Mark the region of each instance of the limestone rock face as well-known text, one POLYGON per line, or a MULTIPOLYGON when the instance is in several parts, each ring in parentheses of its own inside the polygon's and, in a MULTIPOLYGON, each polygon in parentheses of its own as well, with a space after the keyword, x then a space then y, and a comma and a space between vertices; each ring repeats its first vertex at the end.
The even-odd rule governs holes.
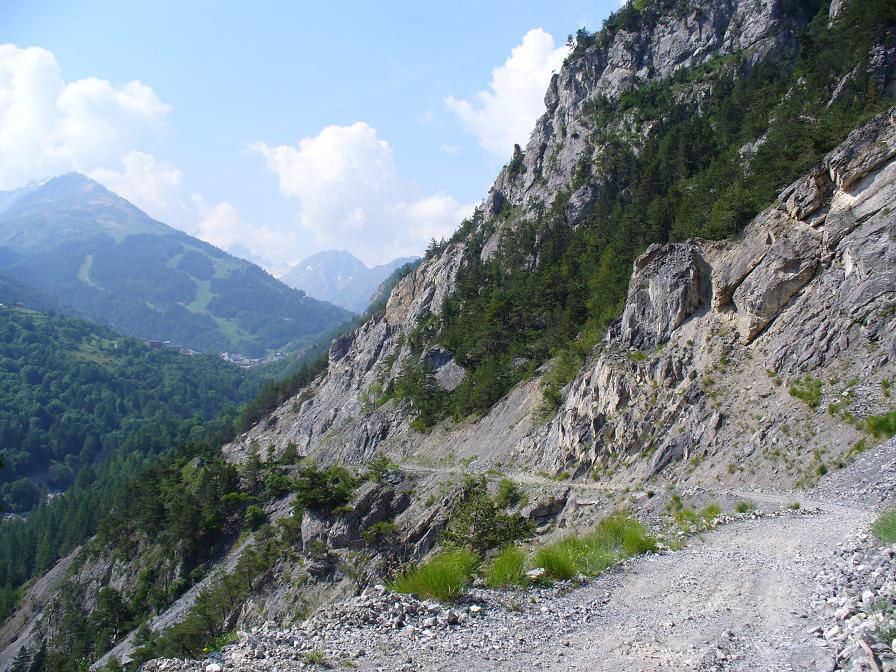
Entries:
MULTIPOLYGON (((757 63, 771 54, 790 48, 794 43, 794 33, 809 20, 779 0, 729 0, 710 2, 702 1, 687 4, 687 9, 672 11, 640 32, 617 31, 608 45, 597 44, 589 46, 567 63, 552 79, 545 97, 546 112, 538 121, 525 150, 523 169, 511 176, 506 167, 498 177, 487 200, 487 212, 497 213, 507 204, 534 211, 551 203, 557 193, 569 185, 577 167, 584 159, 598 159, 602 150, 588 141, 594 129, 589 107, 604 100, 615 101, 627 89, 650 80, 666 79, 681 69, 701 64, 716 57, 740 53, 749 54, 750 63, 757 63)), ((598 189, 591 187, 571 195, 566 218, 573 225, 589 214, 598 189)), ((698 96, 708 93, 695 90, 687 95, 698 96)))
POLYGON ((777 204, 758 215, 737 240, 720 242, 692 241, 650 248, 635 263, 623 317, 573 383, 555 419, 524 438, 516 452, 534 454, 539 463, 558 470, 602 469, 621 456, 647 452, 651 457, 636 468, 647 476, 683 459, 699 460, 708 453, 739 444, 738 461, 760 450, 788 439, 784 428, 802 413, 777 376, 790 380, 818 376, 819 384, 844 388, 837 400, 852 398, 838 376, 887 381, 896 369, 896 165, 896 107, 856 130, 815 169, 782 192, 777 204), (828 374, 817 373, 838 360, 840 367, 828 374), (630 355, 633 348, 642 352, 636 359, 630 355))
POLYGON ((811 232, 791 224, 786 229, 778 231, 779 235, 767 248, 762 259, 734 292, 733 299, 738 315, 737 328, 743 342, 749 343, 775 318, 790 299, 809 281, 819 263, 820 239, 811 232))
MULTIPOLYGON (((370 458, 396 425, 405 427, 411 418, 406 410, 390 408, 376 409, 376 386, 380 389, 400 372, 409 354, 406 339, 421 318, 429 314, 438 315, 445 299, 452 291, 464 249, 463 243, 451 245, 438 256, 424 260, 418 268, 399 282, 388 299, 385 310, 354 331, 338 338, 331 344, 328 371, 296 398, 288 402, 273 414, 278 418, 275 429, 261 424, 224 449, 226 454, 235 461, 242 461, 252 441, 282 449, 292 441, 303 454, 314 453, 323 463, 340 462, 358 463, 370 458)), ((442 358, 432 352, 441 384, 447 389, 453 389, 463 378, 464 370, 451 359, 442 358)))
POLYGON ((622 321, 620 338, 623 345, 640 350, 649 350, 666 341, 671 333, 699 308, 709 302, 709 269, 697 245, 686 244, 682 245, 653 245, 635 262, 635 273, 631 282, 622 321))

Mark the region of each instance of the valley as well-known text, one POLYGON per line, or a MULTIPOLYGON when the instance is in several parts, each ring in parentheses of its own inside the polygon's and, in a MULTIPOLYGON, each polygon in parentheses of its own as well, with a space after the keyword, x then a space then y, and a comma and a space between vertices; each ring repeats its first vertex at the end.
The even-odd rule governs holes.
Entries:
MULTIPOLYGON (((11 343, 34 349, 45 335, 45 371, 11 351, 0 372, 37 401, 5 404, 22 434, 2 444, 10 477, 26 474, 28 458, 51 471, 92 465, 86 439, 23 449, 58 419, 61 427, 94 392, 47 398, 61 369, 102 377, 128 342, 129 358, 110 386, 156 357, 182 391, 141 407, 184 423, 163 434, 137 427, 114 459, 77 479, 56 508, 41 505, 23 522, 0 525, 0 573, 6 572, 0 670, 15 672, 210 672, 325 669, 396 670, 819 670, 896 670, 896 9, 885 0, 698 0, 636 0, 616 9, 598 31, 571 35, 527 144, 516 144, 482 201, 451 235, 431 242, 419 263, 401 259, 372 270, 347 253, 324 253, 292 269, 337 307, 287 287, 253 266, 156 222, 90 179, 72 174, 0 199, 0 267, 15 277, 5 292, 26 296, 22 282, 128 334, 177 327, 165 341, 254 359, 289 346, 303 354, 258 369, 273 378, 254 390, 244 373, 212 357, 151 350, 76 318, 7 308, 11 343), (99 229, 90 246, 68 237, 86 222, 99 229), (377 290, 353 281, 377 269, 377 290), (51 409, 45 428, 28 425, 51 409), (14 549, 31 548, 24 564, 14 549)), ((276 154, 305 177, 312 140, 276 154)), ((88 402, 77 427, 113 408, 88 402)), ((119 390, 117 410, 141 391, 119 390)))

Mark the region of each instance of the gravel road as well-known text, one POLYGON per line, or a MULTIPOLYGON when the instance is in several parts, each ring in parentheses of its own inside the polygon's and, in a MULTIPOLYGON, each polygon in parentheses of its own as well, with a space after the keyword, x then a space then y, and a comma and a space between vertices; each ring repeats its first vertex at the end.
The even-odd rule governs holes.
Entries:
MULTIPOLYGON (((802 510, 745 518, 690 540, 683 550, 631 559, 582 586, 565 585, 520 592, 475 591, 467 602, 456 607, 460 623, 449 626, 446 609, 374 589, 332 614, 322 614, 300 628, 285 631, 270 627, 241 636, 241 642, 211 661, 152 661, 145 670, 278 670, 282 672, 310 668, 308 652, 320 652, 329 663, 367 671, 558 670, 619 671, 712 670, 793 672, 833 670, 840 648, 822 635, 832 624, 830 612, 820 595, 831 594, 831 568, 841 567, 863 537, 881 502, 896 493, 896 442, 890 441, 861 457, 856 463, 801 498, 802 510), (361 612, 386 615, 377 624, 356 617, 361 612)), ((755 501, 782 506, 793 495, 753 492, 755 501)), ((893 576, 892 560, 875 570, 878 576, 893 576)))

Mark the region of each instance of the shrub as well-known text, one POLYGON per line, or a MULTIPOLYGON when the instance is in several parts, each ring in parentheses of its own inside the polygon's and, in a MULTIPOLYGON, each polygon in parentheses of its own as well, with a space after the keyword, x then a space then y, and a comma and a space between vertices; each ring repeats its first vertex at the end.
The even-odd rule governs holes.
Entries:
POLYGON ((798 510, 802 507, 799 501, 794 501, 790 503, 789 503, 787 508, 791 510, 798 510))
POLYGON ((877 538, 886 543, 896 543, 896 508, 884 513, 879 516, 872 526, 872 531, 877 538))
POLYGON ((498 489, 495 498, 495 503, 498 507, 503 508, 516 505, 521 499, 521 494, 517 486, 511 479, 504 477, 498 482, 498 489))
POLYGON ((865 419, 865 424, 868 431, 877 438, 882 437, 891 437, 896 434, 896 411, 892 411, 882 415, 870 416, 865 419))
POLYGON ((258 528, 264 521, 266 517, 262 508, 257 505, 253 504, 248 506, 244 515, 244 523, 249 529, 254 530, 258 528))
POLYGON ((383 541, 394 536, 397 526, 393 521, 381 521, 370 526, 362 532, 363 538, 369 543, 373 543, 383 541))
POLYGON ((470 578, 478 563, 478 555, 464 549, 454 549, 439 553, 427 561, 414 567, 399 575, 392 584, 392 590, 403 593, 413 593, 424 599, 435 599, 441 601, 450 601, 459 597, 468 585, 470 578))
POLYGON ((525 586, 527 582, 526 571, 526 553, 521 549, 514 546, 507 546, 490 562, 484 572, 484 579, 487 586, 493 588, 515 585, 525 586))
POLYGON ((535 529, 534 522, 519 515, 503 513, 489 496, 485 478, 467 480, 464 489, 464 500, 456 510, 449 526, 442 534, 442 539, 450 545, 468 549, 480 554, 532 537, 535 529))
POLYGON ((264 496, 268 499, 276 499, 282 497, 290 491, 291 487, 291 483, 288 477, 279 471, 273 471, 264 478, 264 496))
POLYGON ((338 466, 332 466, 320 471, 314 464, 306 464, 300 468, 294 484, 296 491, 296 496, 294 505, 297 510, 309 509, 314 510, 333 509, 344 506, 348 503, 357 485, 356 481, 345 468, 338 466))
POLYGON ((367 463, 367 469, 364 475, 365 480, 377 482, 381 482, 388 473, 398 468, 398 465, 391 463, 386 455, 382 453, 376 453, 378 454, 367 463))
POLYGON ((525 172, 524 159, 524 154, 519 144, 514 144, 513 153, 510 163, 508 165, 508 173, 511 178, 515 177, 519 174, 525 172))

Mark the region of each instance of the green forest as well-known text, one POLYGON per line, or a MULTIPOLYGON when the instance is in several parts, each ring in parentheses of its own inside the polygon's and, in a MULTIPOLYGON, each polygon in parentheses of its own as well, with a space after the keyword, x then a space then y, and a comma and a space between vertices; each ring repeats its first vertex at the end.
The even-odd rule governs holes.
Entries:
POLYGON ((196 418, 209 419, 218 415, 226 405, 241 403, 255 392, 242 370, 210 355, 184 356, 172 350, 149 348, 136 339, 123 337, 87 321, 15 308, 1 308, 0 313, 0 443, 6 464, 0 475, 0 494, 8 512, 28 512, 43 496, 42 490, 60 490, 70 485, 81 471, 142 434, 152 433, 167 424, 196 418))
MULTIPOLYGON (((612 320, 621 314, 633 260, 651 244, 700 237, 715 239, 732 236, 764 208, 772 204, 780 190, 816 164, 854 128, 890 105, 863 67, 858 67, 837 101, 828 106, 833 86, 856 66, 868 62, 872 43, 893 44, 896 6, 884 0, 848 3, 833 29, 828 29, 827 4, 801 2, 802 11, 818 12, 798 40, 797 52, 748 67, 749 53, 721 58, 623 93, 618 103, 595 100, 589 110, 594 130, 591 142, 604 148, 598 163, 582 162, 575 170, 572 183, 534 220, 518 220, 519 212, 506 204, 494 223, 478 212, 449 241, 430 245, 429 256, 463 238, 468 244, 456 291, 445 303, 442 315, 419 323, 409 343, 419 355, 432 342, 446 346, 469 373, 453 393, 443 392, 418 356, 387 391, 388 396, 410 400, 417 413, 416 428, 425 429, 451 415, 456 419, 485 412, 517 383, 555 356, 557 364, 544 383, 546 415, 560 404, 560 389, 570 380, 612 320), (597 180, 600 185, 595 208, 586 224, 573 229, 565 221, 566 206, 573 191, 597 180), (638 121, 653 123, 644 142, 608 130, 621 113, 632 113, 638 121), (713 95, 697 105, 678 95, 695 81, 712 87, 713 95), (480 251, 497 226, 504 226, 499 251, 484 261, 480 251), (760 137, 765 138, 747 164, 739 149, 760 137)), ((612 17, 603 33, 580 33, 573 57, 590 44, 604 44, 620 26, 653 21, 659 12, 650 2, 641 14, 632 3, 612 17)))
POLYGON ((6 513, 30 513, 24 518, 11 517, 0 524, 0 618, 8 614, 15 604, 21 584, 42 573, 95 532, 98 522, 114 505, 125 484, 156 462, 157 456, 206 435, 210 426, 234 426, 239 404, 254 395, 260 381, 216 357, 207 355, 186 356, 171 350, 147 348, 140 340, 121 336, 92 322, 7 305, 0 309, 0 433, 4 466, 0 471, 0 488, 6 513), (48 491, 63 493, 47 498, 48 491))

